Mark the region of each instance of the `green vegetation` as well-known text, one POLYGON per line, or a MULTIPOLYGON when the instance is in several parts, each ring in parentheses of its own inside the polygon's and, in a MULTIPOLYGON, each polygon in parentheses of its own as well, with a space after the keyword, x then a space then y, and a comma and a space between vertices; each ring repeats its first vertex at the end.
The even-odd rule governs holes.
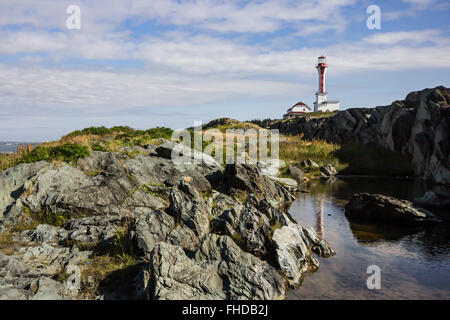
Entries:
POLYGON ((91 147, 92 149, 92 151, 99 151, 104 152, 108 151, 102 144, 98 143, 93 143, 91 147))
POLYGON ((246 241, 240 234, 236 232, 232 237, 233 241, 244 251, 246 251, 245 248, 246 241))
POLYGON ((332 116, 338 113, 338 111, 335 111, 331 112, 313 112, 307 113, 306 112, 305 117, 316 118, 327 118, 332 116))
POLYGON ((67 213, 61 212, 56 212, 42 211, 38 213, 36 218, 37 222, 41 223, 42 224, 46 224, 56 226, 62 226, 70 217, 67 213))
POLYGON ((297 136, 289 136, 283 137, 285 141, 281 141, 279 145, 279 155, 282 160, 295 163, 303 161, 309 158, 320 164, 324 164, 331 163, 337 167, 339 164, 339 160, 334 156, 334 152, 339 149, 339 145, 332 144, 318 140, 310 141, 304 140, 302 134, 297 136))
POLYGON ((277 120, 274 119, 266 118, 267 119, 259 120, 261 119, 256 119, 249 121, 248 122, 256 125, 262 128, 266 128, 270 126, 270 124, 277 120))
MULTIPOLYGON (((151 143, 156 144, 162 143, 157 139, 170 139, 173 131, 172 129, 163 127, 152 128, 147 130, 136 130, 127 126, 117 126, 110 128, 102 127, 91 127, 74 131, 64 136, 58 141, 44 143, 33 148, 31 145, 25 146, 19 146, 17 152, 10 154, 0 154, 0 171, 2 171, 22 163, 31 163, 43 160, 54 162, 63 161, 74 164, 81 158, 89 156, 91 151, 114 152, 118 151, 122 147, 128 147, 139 146, 144 147, 151 143)), ((140 151, 121 151, 132 158, 137 155, 140 151)))
POLYGON ((339 174, 360 175, 396 176, 409 176, 414 175, 414 171, 409 160, 398 153, 390 151, 382 147, 376 146, 368 146, 356 144, 345 144, 333 152, 333 155, 339 162, 344 164, 344 167, 340 170, 339 174))
POLYGON ((14 157, 13 161, 6 166, 10 167, 18 164, 25 163, 32 163, 37 162, 43 160, 49 161, 58 160, 65 161, 69 163, 75 163, 78 159, 86 157, 90 155, 90 149, 86 146, 67 143, 65 144, 51 147, 51 146, 40 145, 30 151, 26 151, 21 154, 17 157, 14 157))
POLYGON ((212 192, 210 191, 206 191, 201 193, 202 197, 204 200, 208 200, 208 199, 212 198, 212 192))
POLYGON ((269 232, 268 239, 271 240, 272 240, 274 232, 276 231, 274 230, 280 229, 282 226, 280 221, 278 221, 276 222, 272 224, 271 223, 271 228, 269 232))
MULTIPOLYGON (((300 162, 309 158, 320 165, 331 164, 337 169, 339 174, 350 175, 367 175, 394 176, 415 175, 411 166, 410 161, 399 154, 378 146, 372 146, 353 144, 338 145, 319 140, 308 141, 304 140, 302 135, 296 136, 286 136, 284 141, 280 142, 280 158, 285 161, 287 166, 281 170, 283 176, 287 178, 286 169, 290 164, 300 162)), ((316 168, 304 173, 307 177, 320 176, 320 170, 316 168)))
POLYGON ((168 189, 166 190, 170 189, 164 185, 153 184, 147 185, 145 184, 140 187, 144 192, 145 192, 155 197, 158 197, 167 200, 169 199, 168 193, 164 190, 160 190, 163 189, 168 189))
POLYGON ((130 233, 131 229, 130 224, 125 224, 125 226, 117 231, 110 248, 110 255, 114 257, 123 264, 128 265, 135 264, 136 260, 134 256, 130 250, 133 246, 131 239, 130 233))
POLYGON ((4 233, 0 233, 0 250, 7 248, 13 244, 13 239, 12 241, 13 235, 13 234, 9 232, 2 232, 4 233))
POLYGON ((124 227, 118 230, 109 247, 94 249, 94 253, 90 264, 82 270, 82 277, 83 291, 90 295, 95 295, 111 291, 130 282, 132 278, 136 275, 139 265, 135 255, 132 251, 133 247, 130 234, 131 230, 131 223, 125 223, 124 227), (88 279, 91 279, 98 285, 94 288, 87 286, 88 279))

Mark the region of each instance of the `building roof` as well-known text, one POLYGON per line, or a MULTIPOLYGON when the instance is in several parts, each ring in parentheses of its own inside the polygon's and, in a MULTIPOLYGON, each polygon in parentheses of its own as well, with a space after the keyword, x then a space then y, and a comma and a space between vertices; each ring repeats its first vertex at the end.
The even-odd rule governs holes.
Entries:
POLYGON ((308 108, 306 109, 311 110, 311 108, 307 105, 300 101, 301 102, 299 102, 287 110, 287 113, 290 113, 303 112, 303 108, 308 108))
POLYGON ((299 102, 290 108, 291 109, 295 107, 305 107, 309 108, 309 106, 304 103, 300 101, 301 102, 299 102))

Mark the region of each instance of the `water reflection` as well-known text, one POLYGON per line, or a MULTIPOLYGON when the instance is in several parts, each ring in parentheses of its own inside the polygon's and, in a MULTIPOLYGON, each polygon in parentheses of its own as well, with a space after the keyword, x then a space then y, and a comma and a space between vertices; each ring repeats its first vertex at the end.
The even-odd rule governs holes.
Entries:
POLYGON ((291 299, 450 299, 450 234, 448 212, 437 212, 445 219, 444 223, 425 227, 413 227, 401 228, 388 225, 363 224, 359 222, 348 221, 344 213, 344 206, 354 193, 367 192, 384 194, 410 200, 422 195, 429 186, 421 180, 361 179, 344 180, 339 179, 332 183, 313 182, 309 187, 310 193, 300 195, 290 208, 290 212, 302 225, 314 227, 319 235, 327 239, 336 252, 336 256, 325 259, 319 258, 321 266, 316 273, 308 275, 299 289, 289 291, 287 297, 291 299), (382 290, 370 290, 366 288, 367 266, 372 264, 380 266, 382 273, 382 290))
POLYGON ((323 198, 319 197, 317 197, 315 203, 316 201, 316 231, 319 237, 322 239, 324 238, 323 219, 323 198))

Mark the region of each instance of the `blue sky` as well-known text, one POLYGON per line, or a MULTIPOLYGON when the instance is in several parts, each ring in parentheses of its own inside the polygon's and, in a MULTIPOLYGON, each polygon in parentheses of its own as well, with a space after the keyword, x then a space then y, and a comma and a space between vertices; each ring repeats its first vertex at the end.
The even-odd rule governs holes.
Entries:
POLYGON ((160 126, 179 128, 191 126, 195 120, 207 121, 219 117, 232 117, 240 120, 281 117, 287 108, 299 101, 312 105, 317 87, 316 58, 324 53, 328 58, 327 89, 330 99, 340 99, 342 108, 385 105, 402 98, 409 92, 439 85, 449 86, 450 71, 449 2, 438 0, 362 1, 350 0, 323 1, 263 0, 253 1, 219 0, 152 0, 119 1, 115 0, 80 1, 43 0, 2 0, 0 4, 0 128, 0 140, 33 141, 53 140, 72 130, 92 126, 128 125, 137 128, 160 126), (69 30, 65 24, 70 15, 65 12, 69 5, 78 5, 81 11, 81 30, 69 30), (381 11, 381 30, 368 30, 366 9, 371 5, 378 5, 381 11))

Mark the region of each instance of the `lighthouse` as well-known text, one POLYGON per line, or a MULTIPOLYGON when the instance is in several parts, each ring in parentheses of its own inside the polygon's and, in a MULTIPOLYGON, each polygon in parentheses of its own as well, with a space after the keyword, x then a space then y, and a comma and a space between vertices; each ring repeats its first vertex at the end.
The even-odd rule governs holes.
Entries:
POLYGON ((326 74, 328 67, 327 61, 325 56, 320 56, 317 63, 316 68, 318 72, 318 90, 316 93, 316 100, 314 103, 314 112, 328 112, 335 111, 339 110, 340 106, 339 101, 333 100, 327 100, 327 93, 325 87, 326 74))

